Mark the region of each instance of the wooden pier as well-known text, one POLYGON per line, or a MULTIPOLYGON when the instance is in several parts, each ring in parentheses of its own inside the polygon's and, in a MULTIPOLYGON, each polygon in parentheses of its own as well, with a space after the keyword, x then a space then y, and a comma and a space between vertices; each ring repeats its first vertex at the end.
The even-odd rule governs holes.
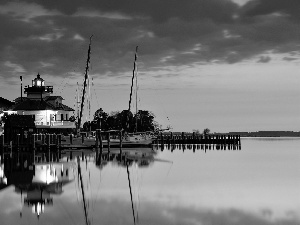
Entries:
POLYGON ((186 132, 176 133, 169 132, 167 133, 160 133, 157 137, 153 142, 153 144, 164 145, 162 144, 173 145, 177 145, 175 144, 184 145, 200 144, 213 145, 239 145, 241 144, 239 135, 202 135, 194 133, 184 133, 186 132))
MULTIPOLYGON (((107 131, 104 132, 98 129, 94 137, 87 137, 84 135, 75 138, 73 135, 65 136, 64 137, 60 134, 31 134, 25 135, 18 134, 12 137, 8 138, 3 135, 0 135, 0 149, 1 157, 3 153, 33 152, 36 154, 42 154, 49 161, 54 158, 58 158, 62 150, 92 149, 95 151, 102 151, 105 147, 108 151, 112 148, 118 148, 122 151, 122 148, 138 148, 143 147, 136 144, 127 144, 122 141, 122 131, 115 131, 111 132, 107 131)), ((170 132, 166 133, 161 133, 154 138, 151 146, 146 147, 157 146, 167 146, 171 149, 178 145, 187 148, 201 148, 201 146, 213 146, 217 149, 221 149, 221 146, 241 146, 240 136, 236 135, 201 135, 193 133, 175 133, 170 132), (188 147, 193 146, 195 147, 188 147)))

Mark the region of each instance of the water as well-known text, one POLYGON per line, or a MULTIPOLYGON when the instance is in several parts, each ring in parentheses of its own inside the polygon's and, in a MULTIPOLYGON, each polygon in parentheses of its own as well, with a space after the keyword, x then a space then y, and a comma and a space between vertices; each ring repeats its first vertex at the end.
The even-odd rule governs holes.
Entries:
MULTIPOLYGON (((84 193, 86 201, 87 220, 92 224, 135 224, 165 224, 210 225, 220 224, 224 225, 247 224, 300 224, 300 148, 300 138, 246 138, 241 140, 242 150, 198 150, 194 152, 190 150, 157 150, 154 154, 148 149, 139 150, 139 153, 128 151, 127 156, 131 160, 128 166, 116 159, 117 155, 113 153, 109 156, 111 161, 103 154, 100 165, 96 165, 92 154, 80 163, 83 180, 84 193)), ((69 178, 74 180, 62 186, 62 192, 51 192, 52 203, 46 204, 43 211, 39 213, 33 212, 31 205, 24 204, 24 199, 29 196, 26 192, 18 193, 14 185, 5 188, 0 191, 0 224, 86 224, 81 186, 76 164, 72 164, 68 171, 69 178)), ((64 157, 64 171, 69 166, 64 157)), ((51 191, 41 193, 45 195, 51 191)))

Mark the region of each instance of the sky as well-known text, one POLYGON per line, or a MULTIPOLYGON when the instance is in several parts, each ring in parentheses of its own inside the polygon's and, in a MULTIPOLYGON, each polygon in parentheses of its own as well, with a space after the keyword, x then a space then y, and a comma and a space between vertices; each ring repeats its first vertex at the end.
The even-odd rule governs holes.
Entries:
POLYGON ((23 76, 23 85, 29 85, 39 72, 46 85, 54 86, 54 95, 62 96, 66 105, 76 109, 76 97, 82 88, 90 37, 92 36, 89 75, 93 82, 90 89, 91 110, 84 113, 86 118, 101 107, 107 113, 128 109, 128 105, 135 49, 138 45, 138 108, 151 111, 156 115, 156 121, 164 128, 170 125, 174 131, 187 131, 209 129, 213 132, 274 130, 285 130, 300 131, 300 81, 299 74, 300 26, 300 2, 296 0, 163 0, 132 0, 128 1, 104 0, 43 1, 33 0, 2 0, 0 4, 0 96, 11 101, 20 96, 20 76, 23 76))

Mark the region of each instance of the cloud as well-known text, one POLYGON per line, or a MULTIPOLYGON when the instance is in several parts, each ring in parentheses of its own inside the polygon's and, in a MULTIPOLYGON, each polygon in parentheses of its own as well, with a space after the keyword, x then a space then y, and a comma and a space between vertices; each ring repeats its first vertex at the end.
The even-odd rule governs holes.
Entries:
POLYGON ((283 60, 288 61, 293 61, 298 60, 298 58, 292 57, 283 57, 283 60))
MULTIPOLYGON (((139 208, 135 208, 136 218, 138 212, 138 223, 143 224, 155 224, 166 225, 173 224, 192 225, 197 224, 208 225, 212 224, 233 225, 247 224, 264 225, 279 225, 283 224, 288 225, 294 225, 299 224, 300 221, 293 215, 295 214, 290 211, 286 218, 272 218, 273 212, 269 209, 265 209, 261 214, 257 214, 237 209, 224 209, 214 210, 206 208, 199 208, 167 205, 157 202, 153 202, 143 201, 139 208)), ((118 199, 111 199, 107 200, 103 199, 99 199, 93 202, 93 205, 88 212, 88 219, 96 224, 119 224, 119 220, 125 225, 133 224, 133 216, 130 202, 118 199)), ((74 223, 74 221, 84 221, 81 205, 75 204, 67 201, 63 202, 63 205, 68 205, 68 210, 61 210, 61 200, 57 199, 53 201, 53 208, 46 207, 44 215, 42 213, 40 220, 44 221, 48 218, 47 222, 50 222, 54 224, 61 224, 63 220, 65 224, 74 223), (68 214, 68 212, 73 212, 71 218, 68 214)), ((8 222, 7 224, 16 224, 26 219, 28 223, 31 221, 33 222, 36 216, 32 214, 20 219, 14 215, 19 214, 19 209, 17 206, 14 210, 9 211, 1 210, 0 212, 1 218, 8 222)))
POLYGON ((256 62, 262 63, 266 63, 270 61, 271 59, 271 57, 267 56, 261 56, 259 60, 256 62))
POLYGON ((57 11, 53 10, 50 11, 45 9, 41 6, 39 4, 33 3, 28 3, 16 1, 11 1, 6 4, 2 5, 0 9, 0 14, 7 15, 11 15, 13 18, 28 22, 33 18, 41 16, 52 15, 52 16, 60 14, 57 11))
POLYGON ((300 18, 300 2, 297 0, 252 0, 245 4, 243 8, 244 14, 251 17, 255 16, 268 15, 272 14, 276 16, 288 16, 292 18, 293 19, 299 20, 300 18))
MULTIPOLYGON (((65 0, 56 2, 50 1, 25 0, 21 2, 4 0, 1 4, 0 17, 0 27, 2 31, 0 35, 0 71, 6 71, 3 63, 7 61, 22 66, 28 75, 36 74, 38 70, 42 74, 65 77, 72 73, 84 73, 89 37, 93 34, 91 58, 91 73, 98 77, 110 74, 115 77, 132 71, 135 46, 139 45, 140 70, 158 71, 158 68, 181 66, 192 66, 196 64, 211 63, 219 63, 232 64, 255 58, 266 52, 281 53, 300 52, 300 28, 296 22, 297 14, 289 4, 274 0, 274 4, 267 0, 253 1, 239 5, 229 0, 195 0, 185 1, 175 0, 155 1, 143 0, 122 1, 110 0, 98 1, 94 0, 88 1, 75 0, 71 2, 65 0), (41 66, 41 61, 55 66, 41 66)), ((298 6, 296 1, 288 0, 288 2, 298 6)), ((7 74, 1 73, 3 77, 11 75, 11 70, 7 74)), ((286 63, 294 61, 285 59, 286 63)))
POLYGON ((9 67, 13 73, 24 73, 25 71, 25 69, 20 65, 14 64, 9 61, 6 61, 4 64, 4 66, 9 67))
POLYGON ((75 13, 80 9, 84 8, 88 10, 97 9, 103 12, 116 12, 137 17, 141 17, 150 18, 154 21, 159 22, 164 22, 171 18, 180 18, 184 20, 197 20, 200 18, 210 18, 216 21, 221 21, 223 22, 231 20, 231 12, 237 8, 237 5, 228 0, 212 0, 208 1, 204 0, 190 0, 188 3, 180 0, 166 0, 162 1, 158 0, 132 0, 128 1, 106 0, 99 1, 95 0, 85 1, 77 0, 73 0, 71 4, 67 1, 59 1, 55 2, 49 1, 27 0, 27 2, 39 4, 43 4, 43 7, 49 10, 57 10, 64 13, 64 14, 71 15, 75 13))

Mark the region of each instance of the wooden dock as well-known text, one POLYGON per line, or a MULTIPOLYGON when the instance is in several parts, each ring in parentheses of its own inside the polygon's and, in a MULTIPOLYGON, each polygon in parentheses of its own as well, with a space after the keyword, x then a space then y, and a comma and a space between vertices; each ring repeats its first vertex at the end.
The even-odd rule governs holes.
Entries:
POLYGON ((162 145, 160 144, 175 145, 177 144, 182 145, 202 144, 211 145, 239 145, 241 144, 239 135, 204 135, 193 133, 184 133, 186 132, 176 133, 169 132, 167 133, 160 133, 157 137, 153 142, 153 144, 157 144, 162 145))
POLYGON ((170 132, 166 133, 161 133, 154 138, 151 145, 144 146, 138 143, 126 143, 122 142, 122 135, 120 131, 116 137, 109 132, 103 132, 99 129, 96 133, 95 137, 87 137, 83 135, 76 138, 72 135, 67 136, 63 136, 60 134, 33 134, 23 135, 19 134, 8 138, 3 135, 0 136, 0 150, 1 154, 5 152, 7 153, 18 152, 28 152, 33 151, 37 153, 41 153, 46 154, 48 158, 53 157, 58 157, 62 150, 92 149, 95 151, 100 151, 104 149, 116 148, 120 149, 125 148, 137 148, 157 146, 163 147, 166 145, 171 149, 177 146, 188 148, 201 148, 201 146, 212 146, 216 149, 221 149, 221 146, 239 146, 241 145, 240 136, 236 135, 201 135, 193 133, 174 133, 170 132), (119 140, 115 139, 119 136, 119 140), (113 138, 113 141, 110 139, 113 138), (188 147, 193 146, 195 147, 188 147))

